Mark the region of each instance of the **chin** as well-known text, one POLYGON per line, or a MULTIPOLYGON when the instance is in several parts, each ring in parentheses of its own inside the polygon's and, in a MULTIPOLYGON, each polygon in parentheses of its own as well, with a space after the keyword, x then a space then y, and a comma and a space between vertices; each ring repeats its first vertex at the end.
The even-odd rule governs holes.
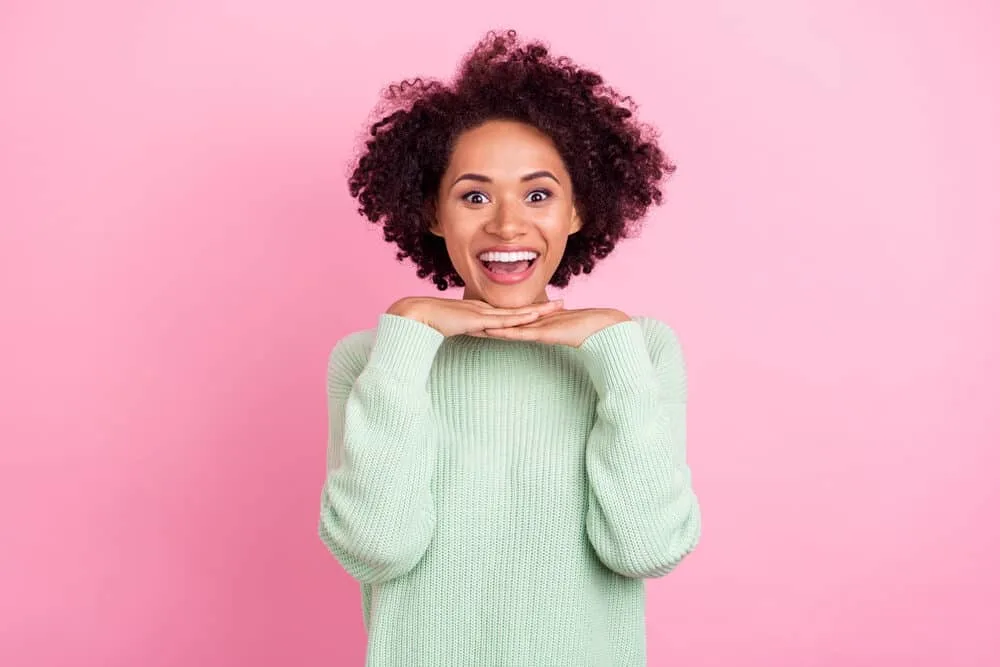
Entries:
POLYGON ((493 307, 507 309, 520 308, 548 300, 543 290, 537 288, 533 289, 523 286, 491 286, 484 290, 480 291, 480 299, 493 307))
POLYGON ((484 300, 491 305, 497 308, 510 309, 519 308, 531 305, 535 300, 526 296, 510 295, 499 295, 495 296, 491 295, 484 300))

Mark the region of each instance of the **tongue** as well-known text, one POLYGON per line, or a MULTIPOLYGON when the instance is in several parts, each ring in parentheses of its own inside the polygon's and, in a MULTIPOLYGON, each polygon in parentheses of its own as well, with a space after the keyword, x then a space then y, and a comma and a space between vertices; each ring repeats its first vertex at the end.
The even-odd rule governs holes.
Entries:
POLYGON ((485 262, 486 265, 489 270, 498 273, 503 273, 512 274, 526 271, 530 265, 530 261, 519 261, 515 262, 485 262))

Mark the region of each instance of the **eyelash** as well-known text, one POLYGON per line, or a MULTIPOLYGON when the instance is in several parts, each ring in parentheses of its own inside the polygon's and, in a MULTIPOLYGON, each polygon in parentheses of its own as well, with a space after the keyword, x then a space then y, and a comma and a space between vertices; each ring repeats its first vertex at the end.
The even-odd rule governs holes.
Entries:
MULTIPOLYGON (((537 193, 544 195, 544 199, 530 202, 528 203, 540 203, 546 200, 552 196, 552 192, 550 190, 543 188, 537 188, 528 193, 528 198, 537 193)), ((475 195, 481 196, 488 199, 485 194, 479 191, 471 191, 462 196, 462 199, 475 205, 481 204, 486 202, 473 202, 469 201, 469 198, 475 195)))

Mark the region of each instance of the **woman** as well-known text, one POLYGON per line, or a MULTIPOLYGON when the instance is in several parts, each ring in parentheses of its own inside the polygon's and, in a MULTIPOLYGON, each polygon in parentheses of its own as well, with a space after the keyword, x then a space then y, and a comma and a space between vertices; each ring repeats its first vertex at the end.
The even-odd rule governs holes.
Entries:
POLYGON ((546 286, 563 287, 579 272, 588 273, 662 196, 658 183, 674 169, 645 128, 634 122, 627 102, 594 74, 510 33, 488 35, 465 60, 454 85, 415 80, 388 89, 389 111, 375 124, 349 184, 364 216, 383 225, 385 238, 441 288, 464 286, 463 299, 403 298, 391 306, 372 330, 350 335, 335 345, 328 368, 329 423, 328 476, 322 493, 320 536, 345 569, 361 583, 369 665, 610 667, 645 664, 644 579, 668 573, 697 545, 701 516, 685 459, 686 379, 681 347, 670 326, 608 308, 571 310, 547 297, 546 286))

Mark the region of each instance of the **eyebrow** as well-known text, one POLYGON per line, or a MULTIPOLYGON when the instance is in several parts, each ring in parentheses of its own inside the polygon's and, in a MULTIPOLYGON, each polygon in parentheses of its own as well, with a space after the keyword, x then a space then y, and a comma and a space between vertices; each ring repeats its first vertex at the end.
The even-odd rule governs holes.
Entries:
MULTIPOLYGON (((539 170, 525 175, 520 179, 523 183, 540 178, 550 178, 558 184, 561 184, 554 174, 546 170, 539 170)), ((459 182, 463 180, 468 180, 477 182, 488 183, 492 182, 490 178, 484 175, 475 173, 464 173, 455 179, 452 185, 453 188, 459 182)))

